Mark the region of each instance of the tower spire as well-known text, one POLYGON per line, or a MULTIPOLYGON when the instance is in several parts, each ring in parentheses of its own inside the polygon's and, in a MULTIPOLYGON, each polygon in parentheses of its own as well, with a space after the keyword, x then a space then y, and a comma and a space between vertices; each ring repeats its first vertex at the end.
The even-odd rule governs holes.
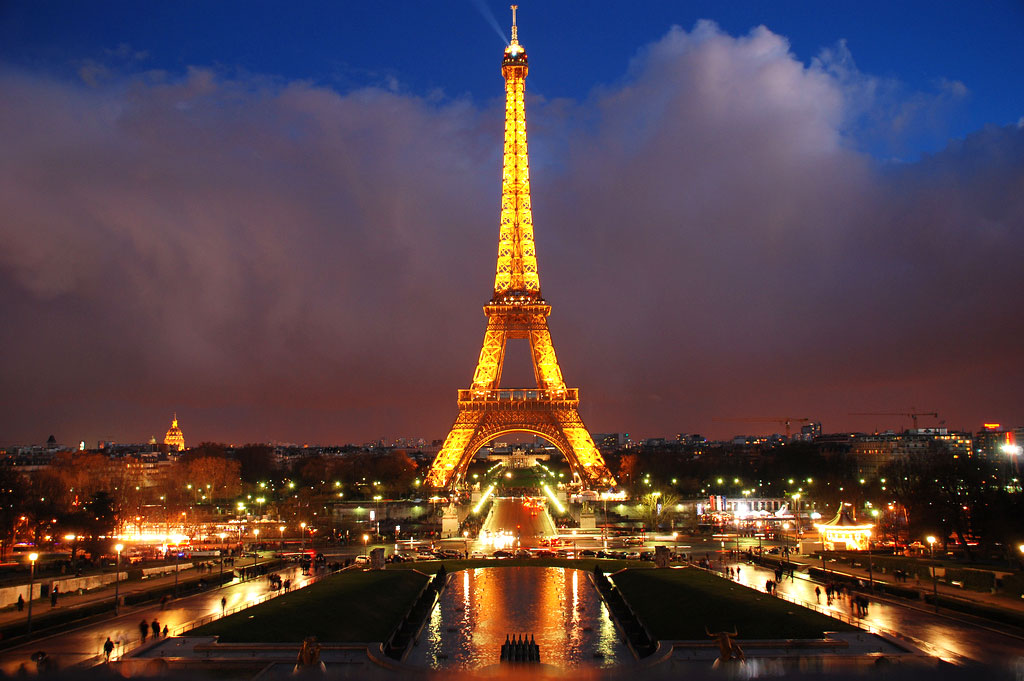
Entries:
POLYGON ((519 5, 510 5, 512 12, 511 42, 511 44, 518 44, 517 25, 516 13, 519 5))

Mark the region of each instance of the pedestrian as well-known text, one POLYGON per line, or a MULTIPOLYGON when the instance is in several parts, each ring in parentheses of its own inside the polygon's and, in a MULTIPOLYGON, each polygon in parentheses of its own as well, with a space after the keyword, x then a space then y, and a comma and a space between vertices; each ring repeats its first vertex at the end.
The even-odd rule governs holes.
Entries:
POLYGON ((165 624, 163 628, 162 633, 163 637, 167 637, 169 633, 168 625, 165 624))
POLYGON ((151 624, 152 632, 154 639, 158 638, 160 634, 160 626, 157 620, 155 618, 151 624))
POLYGON ((739 580, 740 578, 740 569, 738 566, 735 571, 736 575, 736 579, 739 580))
POLYGON ((58 587, 55 583, 51 588, 50 596, 51 608, 56 607, 58 598, 58 587))
POLYGON ((223 617, 226 607, 226 597, 222 597, 221 601, 222 611, 222 615, 223 617))
POLYGON ((821 590, 819 586, 816 586, 814 592, 815 592, 816 600, 816 601, 819 605, 820 603, 821 590))
POLYGON ((114 644, 108 635, 103 646, 103 651, 105 656, 105 660, 109 661, 110 656, 114 648, 114 644))
POLYGON ((19 594, 17 602, 17 610, 21 613, 24 609, 25 605, 25 601, 23 597, 23 595, 19 594))
POLYGON ((139 623, 139 628, 142 642, 145 643, 148 637, 149 629, 149 623, 144 619, 139 623))

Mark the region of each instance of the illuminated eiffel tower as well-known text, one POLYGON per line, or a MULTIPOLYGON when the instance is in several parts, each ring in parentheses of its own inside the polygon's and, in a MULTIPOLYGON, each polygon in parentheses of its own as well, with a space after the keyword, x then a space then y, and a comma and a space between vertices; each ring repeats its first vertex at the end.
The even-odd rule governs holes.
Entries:
POLYGON ((506 108, 501 210, 497 265, 493 296, 483 309, 489 319, 471 389, 458 391, 458 416, 428 474, 427 483, 435 489, 459 485, 474 454, 490 440, 511 432, 527 432, 541 436, 559 449, 586 488, 615 484, 578 411, 579 389, 566 387, 558 364, 547 321, 551 308, 541 296, 535 248, 531 208, 524 99, 525 80, 528 70, 526 51, 518 42, 514 4, 511 42, 504 52, 502 71, 506 88, 506 108), (537 388, 499 389, 507 340, 528 338, 537 388))

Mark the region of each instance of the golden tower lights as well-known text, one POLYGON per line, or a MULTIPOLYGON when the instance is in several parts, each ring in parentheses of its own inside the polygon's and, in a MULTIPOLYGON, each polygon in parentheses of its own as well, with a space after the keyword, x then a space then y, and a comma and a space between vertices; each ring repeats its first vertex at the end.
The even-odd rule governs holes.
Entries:
POLYGON ((471 389, 458 391, 459 414, 427 476, 427 484, 438 489, 459 484, 473 455, 487 442, 508 432, 528 432, 541 436, 558 448, 586 487, 614 485, 614 481, 579 414, 578 388, 566 388, 551 340, 547 319, 552 307, 541 297, 532 219, 524 94, 528 68, 527 53, 517 40, 516 5, 512 6, 513 20, 510 44, 504 50, 502 65, 506 94, 501 206, 496 274, 492 298, 484 307, 488 322, 471 389), (528 339, 537 388, 499 389, 507 340, 528 339))

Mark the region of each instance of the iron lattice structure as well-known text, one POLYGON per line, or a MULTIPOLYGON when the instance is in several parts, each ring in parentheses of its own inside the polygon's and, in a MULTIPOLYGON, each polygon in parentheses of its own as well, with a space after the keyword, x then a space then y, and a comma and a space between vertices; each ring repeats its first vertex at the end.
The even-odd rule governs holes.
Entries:
POLYGON ((525 80, 528 70, 526 50, 519 44, 513 5, 512 40, 504 52, 502 71, 506 88, 506 109, 499 241, 493 298, 484 307, 488 322, 471 389, 458 392, 458 416, 428 474, 427 484, 438 489, 460 484, 471 459, 480 448, 493 439, 512 432, 527 432, 543 437, 560 450, 586 487, 614 485, 614 481, 580 416, 578 388, 567 388, 557 361, 547 321, 551 308, 541 296, 531 209, 524 96, 525 80), (537 388, 499 389, 506 345, 509 339, 528 339, 537 388))

